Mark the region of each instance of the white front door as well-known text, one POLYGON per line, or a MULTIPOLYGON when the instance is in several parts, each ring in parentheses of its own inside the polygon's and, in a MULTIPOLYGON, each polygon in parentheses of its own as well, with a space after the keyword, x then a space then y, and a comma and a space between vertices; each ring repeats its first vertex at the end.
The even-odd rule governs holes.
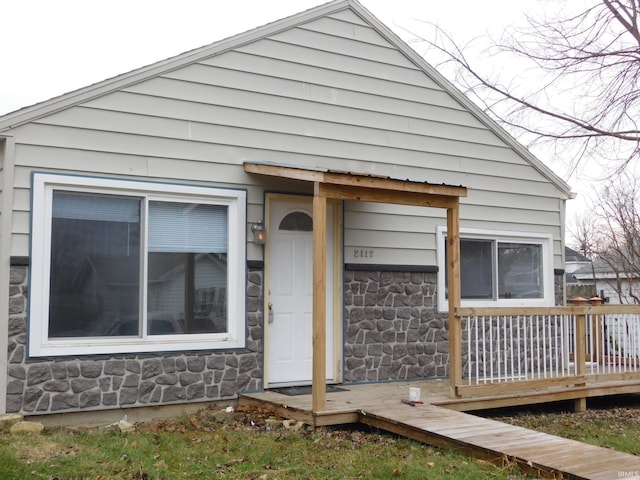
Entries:
MULTIPOLYGON (((269 213, 267 278, 266 291, 267 311, 265 316, 266 334, 267 381, 270 386, 277 384, 310 384, 312 379, 312 307, 313 283, 312 260, 313 256, 312 239, 312 199, 302 197, 279 197, 268 202, 269 213)), ((327 360, 326 371, 329 381, 333 376, 333 271, 333 243, 332 228, 333 220, 330 210, 327 214, 328 233, 327 244, 327 360)))

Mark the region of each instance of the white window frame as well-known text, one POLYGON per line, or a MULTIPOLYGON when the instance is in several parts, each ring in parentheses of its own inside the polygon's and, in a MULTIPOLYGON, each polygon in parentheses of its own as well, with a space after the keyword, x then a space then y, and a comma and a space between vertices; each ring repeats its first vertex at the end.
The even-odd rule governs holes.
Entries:
MULTIPOLYGON (((105 354, 120 354, 245 348, 246 339, 246 190, 214 188, 196 186, 44 173, 33 173, 32 178, 31 264, 29 292, 29 357, 105 354), (49 293, 51 250, 52 201, 53 190, 127 196, 152 200, 215 204, 228 206, 228 331, 223 333, 164 335, 148 335, 145 327, 139 336, 131 337, 96 338, 92 337, 65 339, 49 338, 49 293)), ((146 318, 146 278, 141 296, 141 314, 146 318)), ((144 250, 146 257, 146 242, 144 250)))
MULTIPOLYGON (((543 298, 522 298, 512 299, 498 298, 489 300, 467 299, 461 299, 461 307, 500 307, 533 306, 553 306, 555 303, 553 253, 553 235, 544 233, 517 232, 469 228, 460 228, 460 239, 476 239, 502 242, 541 245, 542 251, 543 287, 543 298)), ((445 254, 447 230, 446 226, 437 226, 437 247, 438 271, 437 279, 438 283, 438 311, 443 312, 448 311, 448 300, 446 296, 446 276, 447 266, 445 260, 445 254)))

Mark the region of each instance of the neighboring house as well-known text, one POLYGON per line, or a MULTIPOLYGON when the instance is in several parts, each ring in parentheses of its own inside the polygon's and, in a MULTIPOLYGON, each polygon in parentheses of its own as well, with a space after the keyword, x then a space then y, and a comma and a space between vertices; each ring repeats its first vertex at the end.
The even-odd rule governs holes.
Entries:
POLYGON ((588 299, 594 297, 599 293, 596 288, 592 278, 579 278, 574 274, 579 271, 583 272, 592 270, 592 263, 590 259, 577 251, 565 246, 565 272, 566 294, 566 299, 570 300, 573 298, 584 298, 588 299))
POLYGON ((640 277, 637 271, 633 272, 627 271, 623 264, 617 264, 616 262, 599 259, 593 262, 593 265, 584 266, 573 273, 577 281, 587 284, 595 284, 595 288, 599 297, 603 298, 605 302, 612 304, 637 304, 640 300, 640 277))
MULTIPOLYGON (((572 274, 577 284, 588 286, 591 291, 596 291, 598 297, 608 304, 636 304, 640 302, 640 278, 637 267, 634 272, 624 266, 630 263, 621 261, 620 257, 613 254, 606 259, 600 258, 575 270, 572 274)), ((633 322, 625 315, 609 315, 604 322, 600 324, 601 334, 608 352, 613 355, 630 355, 635 358, 640 357, 640 332, 633 322)), ((567 284, 567 292, 571 291, 567 284)))
POLYGON ((588 257, 569 247, 565 246, 565 271, 567 275, 567 281, 569 281, 569 276, 575 272, 582 269, 591 267, 591 261, 588 257))
MULTIPOLYGON (((278 385, 303 384, 311 381, 312 209, 313 182, 303 181, 317 172, 345 175, 362 184, 386 178, 468 192, 460 207, 463 306, 549 306, 563 303, 565 201, 572 197, 569 187, 490 119, 355 0, 333 2, 265 26, 0 117, 1 198, 0 293, 0 348, 9 352, 0 358, 0 411, 39 414, 217 400, 278 385), (251 229, 263 221, 267 230, 265 246, 254 241, 251 229), (283 171, 285 178, 249 173, 261 166, 283 171), (88 326, 107 321, 115 326, 95 333, 88 326)), ((331 200, 327 214, 327 381, 349 383, 443 377, 448 374, 446 251, 447 218, 441 209, 383 203, 331 200)))

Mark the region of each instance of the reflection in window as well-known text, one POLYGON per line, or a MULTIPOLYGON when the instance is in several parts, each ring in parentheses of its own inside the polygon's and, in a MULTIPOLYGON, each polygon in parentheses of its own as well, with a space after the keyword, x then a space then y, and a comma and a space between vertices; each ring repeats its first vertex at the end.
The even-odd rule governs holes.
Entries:
POLYGON ((227 331, 227 253, 228 243, 227 232, 228 214, 226 205, 206 205, 187 203, 150 201, 149 206, 148 274, 148 302, 147 313, 149 334, 175 333, 217 333, 227 331))
POLYGON ((499 298, 539 298, 543 296, 542 263, 542 245, 511 243, 499 243, 498 246, 499 298))
POLYGON ((142 336, 145 318, 141 314, 142 294, 147 297, 146 334, 151 335, 218 333, 228 331, 227 310, 228 269, 227 264, 228 236, 228 206, 181 202, 149 201, 147 210, 142 208, 143 198, 58 191, 54 191, 51 226, 51 258, 49 320, 49 338, 142 336), (141 241, 142 224, 148 223, 148 241, 141 241), (141 261, 144 244, 148 253, 146 269, 141 261), (144 273, 147 279, 146 287, 140 286, 144 273))
POLYGON ((487 240, 469 240, 461 239, 460 244, 461 272, 461 297, 467 299, 491 299, 493 296, 493 261, 492 242, 487 240))
POLYGON ((49 314, 49 337, 77 337, 123 335, 139 335, 140 249, 140 199, 66 192, 54 192, 51 225, 51 260, 49 314), (120 331, 117 322, 127 323, 126 330, 120 331))
MULTIPOLYGON (((542 245, 538 244, 507 242, 485 239, 460 239, 460 265, 461 299, 466 300, 526 299, 539 299, 544 297, 543 265, 543 258, 542 245)), ((447 263, 447 252, 445 247, 445 266, 447 263)), ((448 270, 445 269, 445 283, 448 276, 448 270)))
POLYGON ((290 231, 313 232, 313 222, 312 217, 305 212, 298 211, 287 214, 281 221, 279 226, 279 230, 290 231))

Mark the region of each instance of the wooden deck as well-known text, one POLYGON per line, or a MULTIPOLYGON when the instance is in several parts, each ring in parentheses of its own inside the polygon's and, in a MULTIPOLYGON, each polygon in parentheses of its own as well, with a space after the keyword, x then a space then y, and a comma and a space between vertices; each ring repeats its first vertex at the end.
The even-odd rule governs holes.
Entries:
MULTIPOLYGON (((345 386, 346 391, 326 393, 326 411, 312 414, 312 395, 289 396, 271 391, 241 395, 240 404, 269 405, 283 417, 302 421, 316 426, 352 423, 362 423, 439 447, 452 448, 473 456, 501 464, 514 462, 531 475, 560 478, 611 480, 621 478, 633 478, 640 473, 640 457, 561 438, 457 411, 487 408, 487 400, 472 406, 468 398, 458 404, 448 397, 449 385, 447 381, 432 380, 419 382, 401 382, 378 384, 345 386), (400 402, 408 397, 409 386, 421 388, 421 398, 426 404, 413 407, 400 402)), ((512 406, 534 402, 515 396, 511 399, 512 406)), ((508 405, 508 398, 494 399, 500 407, 508 405)))

